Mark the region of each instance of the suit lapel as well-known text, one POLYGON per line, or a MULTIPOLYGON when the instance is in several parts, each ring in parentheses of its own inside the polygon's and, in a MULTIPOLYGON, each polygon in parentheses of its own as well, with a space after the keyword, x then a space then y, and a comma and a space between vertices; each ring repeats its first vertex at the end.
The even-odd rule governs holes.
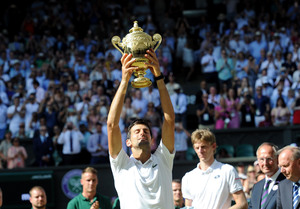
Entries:
POLYGON ((260 189, 259 187, 257 195, 258 198, 256 199, 260 200, 260 201, 255 201, 256 203, 255 207, 252 208, 260 208, 261 201, 261 196, 262 197, 265 181, 265 179, 262 180, 256 184, 261 184, 259 185, 260 189))
POLYGON ((275 183, 271 189, 270 193, 268 194, 267 199, 265 204, 265 208, 267 208, 268 203, 272 200, 273 197, 274 199, 274 195, 276 200, 276 196, 275 196, 278 189, 278 185, 281 180, 285 179, 284 175, 281 173, 280 173, 277 178, 275 182, 275 183))
POLYGON ((287 201, 287 208, 293 208, 293 203, 292 205, 293 199, 293 185, 292 181, 288 180, 284 186, 285 186, 285 190, 284 188, 283 192, 286 192, 287 197, 286 199, 290 201, 287 201))

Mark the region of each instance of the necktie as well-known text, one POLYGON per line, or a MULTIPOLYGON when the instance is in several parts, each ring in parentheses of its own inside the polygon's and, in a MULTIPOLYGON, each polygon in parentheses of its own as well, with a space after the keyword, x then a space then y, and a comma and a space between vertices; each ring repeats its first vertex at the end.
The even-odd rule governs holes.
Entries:
POLYGON ((73 142, 72 135, 72 131, 70 131, 70 152, 73 152, 73 142))
POLYGON ((268 194, 268 190, 271 182, 273 181, 269 180, 268 180, 265 186, 261 200, 261 209, 263 209, 267 199, 268 194))
POLYGON ((298 189, 299 191, 299 183, 297 182, 298 183, 294 183, 293 188, 293 209, 295 209, 297 205, 299 198, 299 194, 298 189))

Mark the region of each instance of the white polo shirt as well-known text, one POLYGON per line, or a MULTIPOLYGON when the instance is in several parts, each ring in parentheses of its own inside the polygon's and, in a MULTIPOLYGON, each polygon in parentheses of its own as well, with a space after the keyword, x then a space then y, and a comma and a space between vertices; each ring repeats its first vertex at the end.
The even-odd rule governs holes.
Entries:
POLYGON ((171 154, 161 141, 160 144, 154 154, 152 154, 149 160, 143 164, 132 156, 129 158, 122 148, 120 152, 114 160, 110 155, 110 162, 116 188, 120 201, 121 209, 127 209, 131 208, 140 209, 174 209, 172 187, 171 188, 172 180, 172 174, 173 162, 175 151, 171 154))
POLYGON ((221 163, 215 160, 213 164, 205 171, 202 171, 199 167, 199 163, 196 168, 189 172, 185 174, 182 180, 182 189, 183 197, 192 200, 192 206, 196 209, 226 209, 231 206, 232 194, 239 191, 243 189, 241 182, 236 171, 233 166, 226 164, 221 163))

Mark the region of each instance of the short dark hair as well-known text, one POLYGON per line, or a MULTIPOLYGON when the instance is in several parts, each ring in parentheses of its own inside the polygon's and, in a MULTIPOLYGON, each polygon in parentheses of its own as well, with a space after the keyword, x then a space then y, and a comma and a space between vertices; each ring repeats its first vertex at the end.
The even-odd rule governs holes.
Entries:
POLYGON ((150 125, 150 122, 148 120, 142 119, 135 119, 135 121, 134 119, 130 125, 129 124, 128 130, 127 139, 130 139, 131 135, 131 128, 136 125, 141 124, 142 124, 148 127, 148 128, 150 132, 151 137, 152 137, 152 133, 150 125))
POLYGON ((181 184, 181 180, 179 179, 173 179, 172 182, 181 184))

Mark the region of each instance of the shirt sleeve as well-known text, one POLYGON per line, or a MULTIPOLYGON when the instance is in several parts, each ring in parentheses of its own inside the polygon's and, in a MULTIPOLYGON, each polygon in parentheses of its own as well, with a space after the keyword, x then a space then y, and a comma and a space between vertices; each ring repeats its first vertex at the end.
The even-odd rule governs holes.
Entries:
POLYGON ((65 142, 63 140, 65 132, 64 134, 64 132, 60 134, 57 141, 58 144, 62 144, 65 142))
POLYGON ((228 179, 229 189, 231 194, 238 192, 238 191, 243 190, 243 187, 240 179, 236 170, 231 166, 229 166, 228 179))
POLYGON ((188 199, 193 200, 193 196, 190 193, 189 187, 189 183, 188 179, 189 181, 188 173, 184 175, 182 179, 182 194, 184 198, 188 199))
POLYGON ((113 174, 117 173, 128 164, 130 160, 128 156, 123 149, 124 148, 122 148, 119 153, 117 157, 115 159, 110 156, 112 155, 109 155, 111 167, 113 174))
POLYGON ((166 146, 162 143, 162 140, 161 140, 159 145, 156 150, 154 154, 155 155, 160 159, 162 159, 165 165, 169 167, 168 168, 172 170, 173 166, 173 162, 175 155, 175 151, 176 153, 175 148, 173 152, 174 153, 170 153, 166 146))

